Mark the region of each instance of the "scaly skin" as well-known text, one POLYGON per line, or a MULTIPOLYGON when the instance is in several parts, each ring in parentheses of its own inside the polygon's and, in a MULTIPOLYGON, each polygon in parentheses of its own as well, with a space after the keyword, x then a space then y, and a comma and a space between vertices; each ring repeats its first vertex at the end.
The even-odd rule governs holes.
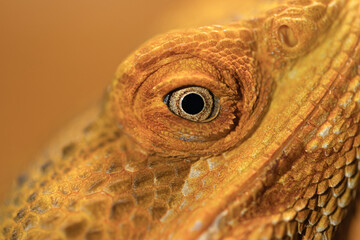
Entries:
POLYGON ((360 156, 360 136, 358 127, 360 119, 360 11, 358 0, 299 0, 285 3, 252 20, 174 32, 155 38, 140 48, 121 64, 99 114, 92 110, 76 121, 52 144, 27 175, 22 176, 1 211, 0 239, 300 239, 331 239, 355 197, 360 175, 358 167, 360 156), (220 112, 216 118, 200 123, 184 119, 170 111, 163 99, 168 93, 185 86, 200 86, 210 90, 219 100, 220 112))

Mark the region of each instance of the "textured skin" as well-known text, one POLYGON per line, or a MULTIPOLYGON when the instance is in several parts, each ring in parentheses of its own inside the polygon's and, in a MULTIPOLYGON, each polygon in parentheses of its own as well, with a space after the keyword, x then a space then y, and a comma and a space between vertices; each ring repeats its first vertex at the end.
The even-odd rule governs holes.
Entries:
POLYGON ((72 124, 46 152, 26 175, 20 177, 6 204, 0 210, 0 239, 323 239, 330 239, 345 216, 350 204, 355 198, 359 180, 360 136, 358 127, 360 119, 360 11, 358 0, 299 0, 285 3, 254 19, 220 26, 213 26, 174 32, 155 38, 140 48, 121 64, 99 113, 90 111, 72 124), (178 87, 194 85, 205 87, 220 99, 221 110, 218 118, 206 123, 191 122, 174 115, 163 102, 164 96, 178 87))

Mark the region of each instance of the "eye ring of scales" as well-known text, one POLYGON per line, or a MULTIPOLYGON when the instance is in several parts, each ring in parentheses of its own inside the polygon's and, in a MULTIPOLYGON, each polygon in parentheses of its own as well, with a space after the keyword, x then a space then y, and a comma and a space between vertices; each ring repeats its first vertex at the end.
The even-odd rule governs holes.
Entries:
POLYGON ((18 182, 1 208, 0 239, 332 239, 355 199, 359 180, 360 134, 358 129, 360 117, 360 9, 358 0, 297 0, 283 3, 255 18, 226 24, 176 31, 156 37, 138 49, 121 64, 99 113, 94 110, 86 112, 61 134, 45 151, 46 152, 18 182), (174 114, 164 102, 164 97, 171 92, 186 86, 195 86, 207 89, 219 100, 220 107, 216 117, 204 122, 190 121, 174 114))

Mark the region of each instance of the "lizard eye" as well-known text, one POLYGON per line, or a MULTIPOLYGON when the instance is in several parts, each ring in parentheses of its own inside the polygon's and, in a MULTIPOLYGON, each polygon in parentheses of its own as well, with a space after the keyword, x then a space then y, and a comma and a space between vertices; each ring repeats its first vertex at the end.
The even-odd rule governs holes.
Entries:
POLYGON ((176 115, 188 120, 198 122, 207 122, 213 120, 218 115, 220 108, 219 99, 213 95, 213 93, 207 89, 202 87, 193 86, 191 87, 187 87, 175 90, 166 95, 164 101, 167 105, 170 110, 176 115))

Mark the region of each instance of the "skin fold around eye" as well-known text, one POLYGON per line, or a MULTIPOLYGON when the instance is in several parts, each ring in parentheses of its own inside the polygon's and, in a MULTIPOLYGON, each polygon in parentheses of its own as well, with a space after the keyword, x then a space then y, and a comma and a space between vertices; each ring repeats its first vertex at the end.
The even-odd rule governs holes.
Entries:
MULTIPOLYGON (((186 40, 178 34, 165 35, 154 40, 154 45, 158 42, 165 41, 170 44, 163 46, 146 45, 126 60, 126 64, 120 66, 116 74, 117 81, 113 86, 113 90, 110 96, 111 102, 109 106, 115 118, 124 130, 128 132, 142 147, 157 154, 162 154, 166 149, 180 156, 203 156, 213 153, 218 153, 226 149, 230 149, 251 133, 267 109, 272 88, 268 75, 263 76, 259 63, 251 52, 254 46, 252 33, 244 29, 233 28, 233 37, 229 36, 229 31, 218 27, 197 30, 195 29, 187 32, 190 38, 186 40), (166 96, 176 90, 195 86, 208 90, 215 99, 212 112, 194 120, 189 119, 190 113, 186 116, 181 116, 164 103, 166 96), (209 34, 215 30, 224 35, 225 39, 218 46, 214 47, 210 39, 203 39, 195 45, 191 43, 194 39, 207 33, 209 34), (205 48, 198 48, 197 44, 204 44, 205 48), (154 48, 157 52, 154 56, 154 48), (121 105, 126 102, 126 106, 121 105)), ((180 107, 182 102, 178 101, 180 107)))

